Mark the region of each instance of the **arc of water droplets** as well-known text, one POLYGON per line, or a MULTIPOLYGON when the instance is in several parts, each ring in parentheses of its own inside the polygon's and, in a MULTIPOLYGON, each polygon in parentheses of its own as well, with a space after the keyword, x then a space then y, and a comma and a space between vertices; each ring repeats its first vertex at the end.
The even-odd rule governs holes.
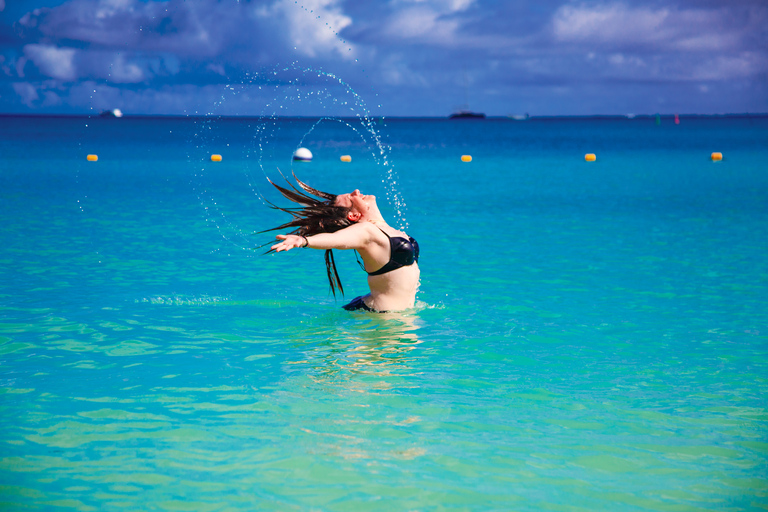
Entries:
MULTIPOLYGON (((354 91, 350 85, 334 74, 306 67, 300 67, 297 62, 293 62, 289 67, 283 67, 283 71, 295 70, 305 74, 316 73, 318 77, 324 76, 335 81, 344 88, 347 94, 351 95, 354 100, 354 107, 350 107, 351 112, 355 112, 355 106, 363 113, 358 112, 354 115, 359 119, 364 130, 370 135, 371 141, 375 144, 378 154, 373 153, 374 161, 385 169, 384 185, 387 201, 394 207, 399 229, 407 231, 408 225, 405 215, 406 207, 404 199, 396 187, 397 183, 397 172, 388 160, 388 153, 392 149, 384 144, 380 135, 375 128, 375 124, 365 103, 361 96, 354 91)), ((328 119, 345 123, 359 135, 361 139, 367 142, 365 135, 348 123, 338 118, 327 118, 328 119)), ((321 118, 302 138, 302 142, 306 137, 323 119, 321 118)))
MULTIPOLYGON (((231 222, 225 213, 219 210, 217 202, 205 186, 202 180, 206 170, 205 164, 194 175, 196 181, 193 185, 193 189, 205 213, 205 219, 207 223, 212 223, 224 241, 240 250, 247 251, 252 250, 252 240, 248 237, 254 233, 247 233, 231 222)), ((194 134, 195 138, 202 139, 194 146, 199 150, 197 155, 188 155, 189 160, 199 158, 200 153, 208 154, 204 149, 208 142, 200 135, 212 131, 212 122, 218 118, 203 117, 201 129, 194 134)), ((222 100, 215 103, 214 108, 221 107, 225 100, 222 95, 222 100)), ((226 89, 237 95, 237 92, 231 85, 227 85, 226 89)), ((256 197, 265 204, 262 195, 257 192, 256 197)), ((247 176, 252 191, 254 187, 251 178, 247 176)), ((221 248, 216 248, 210 253, 220 252, 221 248)), ((210 112, 209 116, 214 116, 214 112, 210 112)), ((263 127, 258 127, 259 132, 263 127)))
MULTIPOLYGON (((303 99, 316 98, 325 109, 324 101, 329 100, 338 105, 340 99, 329 91, 300 91, 301 75, 281 82, 278 78, 280 72, 294 71, 304 76, 311 74, 339 84, 347 95, 352 96, 352 106, 349 107, 361 124, 357 127, 341 118, 328 116, 320 117, 302 137, 296 147, 300 147, 306 139, 320 123, 330 121, 342 123, 347 126, 365 143, 375 145, 374 149, 371 153, 376 164, 384 169, 383 183, 385 187, 386 199, 394 208, 399 229, 407 230, 408 224, 405 218, 406 204, 397 188, 397 173, 389 161, 388 153, 392 149, 383 143, 363 99, 345 82, 334 74, 309 68, 302 68, 295 62, 288 66, 257 75, 258 79, 273 77, 275 96, 265 104, 262 111, 271 110, 271 114, 259 116, 260 122, 255 128, 254 138, 258 143, 258 166, 264 177, 268 176, 263 164, 264 138, 267 134, 269 121, 276 127, 283 110, 287 110, 283 101, 294 99, 299 102, 303 99), (287 83, 290 88, 279 95, 281 87, 287 83), (295 91, 291 98, 289 91, 295 91)), ((195 176, 199 182, 199 188, 195 190, 206 214, 206 221, 213 222, 223 239, 242 250, 251 250, 252 241, 249 237, 254 233, 244 231, 232 223, 224 212, 220 210, 217 203, 208 190, 204 189, 201 179, 207 169, 204 165, 195 176)), ((207 143, 205 138, 214 137, 213 130, 214 121, 221 117, 207 117, 202 120, 201 129, 195 135, 200 139, 195 146, 200 151, 207 143)), ((253 192, 260 202, 266 204, 256 182, 248 172, 247 167, 244 173, 253 192)), ((223 95, 220 101, 215 102, 208 116, 216 116, 215 111, 221 110, 226 100, 223 95)), ((226 84, 225 91, 238 96, 242 88, 226 84)), ((245 83, 242 87, 256 86, 260 92, 265 84, 257 84, 256 79, 251 79, 249 83, 245 83)))

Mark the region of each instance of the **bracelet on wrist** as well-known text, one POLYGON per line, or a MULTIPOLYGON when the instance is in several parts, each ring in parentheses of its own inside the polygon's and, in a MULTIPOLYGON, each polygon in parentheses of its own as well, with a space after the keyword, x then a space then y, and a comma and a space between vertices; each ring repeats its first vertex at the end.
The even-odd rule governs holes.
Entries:
POLYGON ((304 248, 308 248, 309 247, 309 243, 307 237, 303 235, 298 235, 300 236, 304 239, 304 243, 305 242, 303 246, 300 247, 304 248))

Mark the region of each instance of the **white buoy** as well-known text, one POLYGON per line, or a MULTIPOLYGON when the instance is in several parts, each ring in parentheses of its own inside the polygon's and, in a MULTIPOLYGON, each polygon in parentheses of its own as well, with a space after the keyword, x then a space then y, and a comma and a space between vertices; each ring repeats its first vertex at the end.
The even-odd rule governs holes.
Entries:
POLYGON ((313 157, 311 151, 306 148, 300 147, 294 152, 293 157, 293 161, 311 161, 313 157))

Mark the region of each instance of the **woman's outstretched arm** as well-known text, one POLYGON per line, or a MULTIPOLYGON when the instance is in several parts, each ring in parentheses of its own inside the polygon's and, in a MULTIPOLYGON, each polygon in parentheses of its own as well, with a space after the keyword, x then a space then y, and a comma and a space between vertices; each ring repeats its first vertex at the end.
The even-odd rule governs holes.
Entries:
POLYGON ((277 252, 286 251, 300 247, 307 247, 324 250, 329 249, 355 249, 359 250, 363 249, 372 241, 371 230, 368 223, 357 223, 333 233, 321 233, 306 237, 298 235, 277 235, 276 238, 282 241, 270 247, 277 252))

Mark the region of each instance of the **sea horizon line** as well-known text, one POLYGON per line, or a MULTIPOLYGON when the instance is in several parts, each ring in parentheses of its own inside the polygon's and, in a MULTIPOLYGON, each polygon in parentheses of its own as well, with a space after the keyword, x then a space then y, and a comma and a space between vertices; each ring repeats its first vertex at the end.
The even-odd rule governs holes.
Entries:
MULTIPOLYGON (((354 120, 359 119, 414 120, 450 120, 456 122, 481 122, 491 120, 507 120, 517 122, 526 122, 534 120, 589 120, 604 119, 608 120, 625 119, 629 120, 640 119, 671 118, 759 118, 768 117, 768 112, 763 113, 718 113, 710 114, 688 113, 614 114, 540 115, 489 115, 480 119, 450 119, 449 115, 441 116, 432 116, 426 115, 420 116, 378 115, 356 116, 314 115, 293 116, 213 114, 124 114, 114 119, 191 119, 274 119, 297 120, 315 120, 325 118, 354 120)), ((102 114, 71 113, 0 112, 0 117, 5 118, 13 117, 34 118, 82 118, 86 119, 101 118, 109 119, 115 117, 102 114)))

